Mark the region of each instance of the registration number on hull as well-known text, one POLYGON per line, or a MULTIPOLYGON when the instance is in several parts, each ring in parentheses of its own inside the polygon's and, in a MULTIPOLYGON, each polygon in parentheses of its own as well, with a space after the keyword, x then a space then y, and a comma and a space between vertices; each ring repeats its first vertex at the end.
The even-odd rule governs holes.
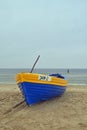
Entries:
POLYGON ((50 76, 46 75, 39 75, 39 78, 37 79, 44 81, 51 81, 52 79, 50 76))

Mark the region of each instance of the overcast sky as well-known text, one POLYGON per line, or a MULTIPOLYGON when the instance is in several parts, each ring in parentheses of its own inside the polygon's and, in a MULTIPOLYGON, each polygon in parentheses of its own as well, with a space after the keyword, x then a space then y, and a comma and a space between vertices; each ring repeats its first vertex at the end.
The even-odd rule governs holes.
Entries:
POLYGON ((87 0, 0 0, 0 68, 31 68, 37 57, 40 53, 41 56, 36 66, 38 68, 87 68, 87 0))

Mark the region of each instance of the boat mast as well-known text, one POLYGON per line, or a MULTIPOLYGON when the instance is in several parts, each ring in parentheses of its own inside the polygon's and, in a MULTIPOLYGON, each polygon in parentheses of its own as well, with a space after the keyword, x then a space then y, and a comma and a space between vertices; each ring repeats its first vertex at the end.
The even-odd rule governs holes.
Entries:
POLYGON ((36 64, 40 57, 40 55, 38 55, 38 56, 30 72, 31 73, 32 73, 36 64))

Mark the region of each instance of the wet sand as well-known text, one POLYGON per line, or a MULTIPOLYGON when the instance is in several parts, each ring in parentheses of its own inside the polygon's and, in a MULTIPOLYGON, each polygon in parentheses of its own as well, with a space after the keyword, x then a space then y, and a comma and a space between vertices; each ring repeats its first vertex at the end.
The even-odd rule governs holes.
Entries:
POLYGON ((68 86, 66 92, 60 97, 55 98, 45 102, 39 103, 30 107, 31 106, 27 106, 25 102, 24 102, 18 106, 16 105, 19 103, 24 100, 21 93, 18 87, 14 84, 15 85, 7 84, 2 84, 4 85, 0 85, 0 130, 87 130, 87 86, 68 86))

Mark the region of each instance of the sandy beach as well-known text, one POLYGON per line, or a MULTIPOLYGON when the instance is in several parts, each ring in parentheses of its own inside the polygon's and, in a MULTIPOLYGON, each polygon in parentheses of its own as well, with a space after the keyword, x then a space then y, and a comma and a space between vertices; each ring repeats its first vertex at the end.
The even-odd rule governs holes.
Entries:
POLYGON ((2 84, 1 86, 0 84, 0 130, 87 130, 87 86, 68 86, 66 92, 61 96, 63 97, 58 97, 51 100, 40 103, 37 104, 30 107, 29 105, 28 107, 24 101, 21 105, 17 106, 17 104, 23 101, 23 98, 21 93, 17 85, 6 84, 2 84))

